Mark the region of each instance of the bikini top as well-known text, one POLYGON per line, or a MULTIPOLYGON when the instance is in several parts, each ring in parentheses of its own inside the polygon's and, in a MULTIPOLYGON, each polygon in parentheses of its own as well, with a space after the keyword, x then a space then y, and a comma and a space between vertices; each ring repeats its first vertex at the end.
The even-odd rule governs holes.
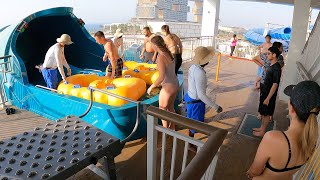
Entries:
POLYGON ((291 147, 290 142, 286 134, 282 131, 282 132, 286 139, 288 144, 289 149, 289 153, 288 160, 286 164, 285 168, 281 169, 277 169, 272 167, 269 163, 269 160, 266 164, 266 168, 270 169, 271 171, 278 172, 283 172, 290 171, 296 169, 297 169, 303 166, 303 164, 298 166, 291 167, 289 168, 287 167, 291 159, 291 147))

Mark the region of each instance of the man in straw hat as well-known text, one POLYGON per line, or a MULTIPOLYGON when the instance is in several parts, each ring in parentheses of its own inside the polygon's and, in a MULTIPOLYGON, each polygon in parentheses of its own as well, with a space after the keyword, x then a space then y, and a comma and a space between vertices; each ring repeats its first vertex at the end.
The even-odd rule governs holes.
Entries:
POLYGON ((66 60, 64 53, 64 47, 73 43, 71 40, 70 36, 67 34, 62 34, 61 37, 56 39, 57 43, 50 47, 46 54, 45 58, 41 71, 48 88, 57 89, 58 85, 58 69, 64 83, 68 83, 67 82, 65 74, 63 66, 67 68, 67 75, 70 76, 71 74, 71 70, 66 60))
MULTIPOLYGON (((214 56, 214 51, 213 47, 203 47, 201 46, 195 49, 195 55, 192 62, 194 64, 189 68, 188 75, 188 90, 184 97, 184 101, 186 102, 187 106, 187 117, 199 121, 204 122, 205 108, 205 104, 215 109, 217 113, 222 112, 222 108, 209 98, 206 93, 207 83, 207 77, 204 68, 214 56)), ((189 130, 189 136, 194 137, 195 130, 189 130)))
POLYGON ((122 59, 124 57, 124 53, 123 38, 123 34, 122 29, 118 28, 120 29, 117 29, 114 35, 114 39, 113 40, 114 44, 118 50, 119 56, 120 54, 122 59))
POLYGON ((105 53, 103 57, 103 61, 106 61, 109 56, 110 63, 107 68, 107 72, 106 76, 111 78, 111 79, 120 77, 122 76, 123 62, 122 58, 119 57, 118 51, 112 40, 108 39, 106 39, 104 33, 101 31, 99 31, 94 34, 94 37, 97 43, 103 45, 104 47, 105 53))

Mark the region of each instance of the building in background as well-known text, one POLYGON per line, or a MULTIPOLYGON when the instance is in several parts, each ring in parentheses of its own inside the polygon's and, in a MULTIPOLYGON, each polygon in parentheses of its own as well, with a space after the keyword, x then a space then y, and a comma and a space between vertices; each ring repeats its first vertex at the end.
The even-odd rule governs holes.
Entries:
POLYGON ((156 20, 171 21, 175 21, 186 22, 187 20, 187 15, 190 10, 188 6, 188 0, 169 0, 171 1, 165 0, 138 0, 136 11, 136 19, 143 20, 156 20))

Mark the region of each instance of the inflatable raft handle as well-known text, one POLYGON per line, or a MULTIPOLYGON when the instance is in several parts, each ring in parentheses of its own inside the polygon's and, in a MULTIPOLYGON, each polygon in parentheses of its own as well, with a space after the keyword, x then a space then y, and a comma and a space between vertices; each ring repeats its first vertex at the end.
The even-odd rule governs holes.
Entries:
POLYGON ((108 86, 107 85, 106 90, 112 90, 116 89, 115 86, 108 86))
POLYGON ((123 70, 128 70, 128 67, 123 67, 123 70))
POLYGON ((133 71, 138 73, 140 71, 136 69, 133 69, 135 70, 133 71))
POLYGON ((101 72, 103 72, 101 70, 91 69, 85 68, 84 70, 88 71, 101 72))
POLYGON ((74 88, 80 88, 82 87, 78 84, 77 84, 72 87, 74 88))
POLYGON ((153 68, 149 68, 150 71, 155 71, 157 69, 153 68))
POLYGON ((131 78, 133 76, 129 75, 125 75, 124 78, 131 78))

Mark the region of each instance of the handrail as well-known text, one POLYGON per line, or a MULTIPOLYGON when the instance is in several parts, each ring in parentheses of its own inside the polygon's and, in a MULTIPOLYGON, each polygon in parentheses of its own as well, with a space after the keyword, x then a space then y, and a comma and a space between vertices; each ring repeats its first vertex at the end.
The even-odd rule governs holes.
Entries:
POLYGON ((189 164, 178 178, 178 180, 189 180, 200 179, 207 170, 212 161, 212 160, 215 156, 223 142, 227 134, 227 131, 221 129, 214 132, 209 136, 207 141, 197 154, 195 156, 189 164))
POLYGON ((132 131, 126 138, 121 141, 122 144, 124 144, 130 140, 130 139, 134 134, 137 130, 140 123, 140 106, 141 102, 133 100, 132 99, 117 95, 117 94, 112 93, 99 89, 92 87, 89 86, 90 94, 90 102, 88 107, 84 114, 80 115, 79 118, 82 118, 88 114, 92 107, 93 103, 93 91, 95 91, 103 93, 120 99, 130 102, 135 103, 137 106, 137 111, 136 122, 134 127, 132 131))
POLYGON ((63 92, 55 89, 54 89, 43 86, 39 85, 34 86, 36 87, 47 90, 53 91, 59 93, 63 94, 61 93, 63 92))
MULTIPOLYGON (((165 120, 181 126, 186 126, 184 127, 190 128, 207 135, 211 135, 213 131, 221 130, 221 129, 211 126, 201 122, 190 120, 190 119, 183 116, 166 111, 165 111, 153 106, 149 106, 146 111, 146 113, 160 119, 165 119, 165 120)), ((226 132, 228 131, 224 130, 222 130, 226 132)))
POLYGON ((85 68, 87 69, 83 69, 86 70, 99 72, 103 72, 101 70, 91 69, 85 68))
POLYGON ((0 61, 2 59, 13 57, 11 55, 8 55, 0 57, 0 61))
POLYGON ((304 47, 302 51, 302 53, 303 55, 305 51, 308 45, 309 45, 310 37, 312 37, 315 31, 317 26, 318 26, 318 24, 320 21, 320 11, 319 13, 315 22, 316 22, 314 25, 312 30, 307 41, 306 42, 304 47))
POLYGON ((302 75, 303 80, 311 80, 312 79, 308 72, 307 71, 302 64, 298 61, 296 63, 298 71, 299 72, 301 72, 301 77, 302 75))
POLYGON ((198 121, 194 121, 180 115, 165 111, 153 106, 149 106, 146 111, 147 114, 155 117, 161 119, 165 119, 165 120, 187 128, 193 129, 204 134, 209 135, 208 140, 200 150, 195 156, 186 168, 178 178, 178 179, 183 180, 189 179, 191 180, 196 179, 200 179, 207 170, 212 161, 219 149, 222 144, 224 139, 226 136, 228 131, 214 127, 198 121))

